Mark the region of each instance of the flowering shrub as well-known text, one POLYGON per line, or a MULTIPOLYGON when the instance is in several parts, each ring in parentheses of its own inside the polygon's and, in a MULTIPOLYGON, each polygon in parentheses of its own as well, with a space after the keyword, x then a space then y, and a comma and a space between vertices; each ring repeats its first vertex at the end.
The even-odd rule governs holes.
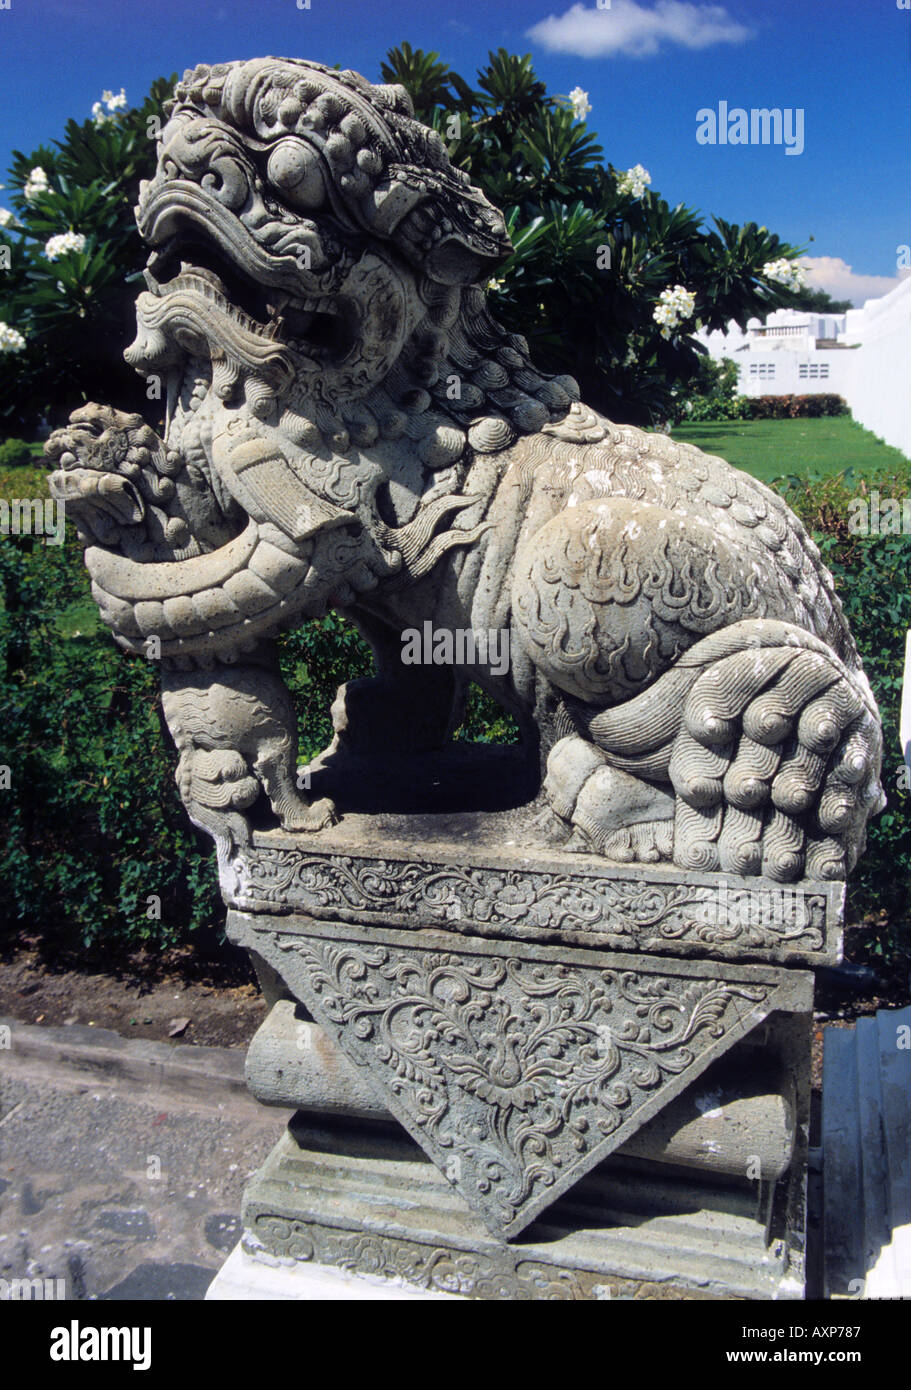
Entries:
POLYGON ((795 291, 763 274, 763 266, 790 263, 799 252, 753 221, 739 227, 715 217, 711 230, 686 206, 670 207, 650 186, 652 177, 640 162, 623 172, 610 165, 587 121, 592 109, 587 93, 578 85, 565 97, 551 97, 533 70, 530 59, 497 50, 471 84, 433 54, 401 44, 381 66, 383 81, 402 83, 413 99, 417 116, 438 131, 452 158, 505 214, 515 251, 487 284, 495 297, 495 313, 508 329, 524 336, 543 370, 571 373, 579 381, 584 399, 616 420, 643 423, 668 419, 702 358, 693 335, 698 325, 724 329, 732 318, 744 328, 749 318, 795 303, 795 291))
POLYGON ((776 260, 768 262, 761 268, 765 280, 783 285, 788 289, 796 291, 802 289, 805 285, 805 272, 803 266, 798 262, 783 257, 776 260))
POLYGON ((48 191, 49 186, 47 176, 43 168, 39 166, 32 169, 23 187, 23 196, 28 203, 34 202, 39 195, 48 191))
MULTIPOLYGON (((593 109, 587 93, 578 85, 565 97, 550 96, 525 57, 493 52, 473 87, 436 58, 402 44, 381 67, 384 81, 401 81, 412 95, 418 117, 439 131, 454 161, 506 215, 515 250, 491 281, 498 316, 507 328, 525 336, 542 369, 577 376, 585 399, 616 419, 642 423, 666 418, 700 362, 693 334, 698 325, 722 328, 794 302, 796 280, 784 272, 798 253, 754 222, 739 228, 716 217, 710 230, 684 205, 671 208, 650 186, 652 177, 640 162, 623 172, 610 165, 586 121, 593 109)), ((0 344, 14 370, 0 374, 0 430, 34 431, 44 415, 52 425, 86 399, 116 399, 121 408, 141 410, 158 423, 144 384, 121 359, 133 333, 133 300, 146 254, 132 218, 140 180, 154 172, 155 142, 173 79, 157 81, 140 108, 130 108, 125 89, 104 91, 84 122, 68 121, 63 138, 28 154, 16 151, 9 177, 10 206, 0 211, 0 246, 9 250, 9 267, 0 281, 0 317, 11 333, 0 344)))
POLYGON ((22 334, 5 323, 0 323, 0 352, 8 352, 19 353, 25 346, 25 340, 22 334))
POLYGON ((51 261, 57 260, 61 255, 83 251, 86 244, 86 238, 84 234, 68 231, 54 236, 47 241, 44 250, 45 257, 51 261))
POLYGON ((111 120, 116 111, 126 109, 127 103, 125 89, 121 88, 120 94, 115 95, 109 90, 103 91, 101 101, 96 101, 92 107, 92 117, 96 125, 102 125, 111 120))
POLYGON ((132 217, 140 180, 153 172, 156 153, 154 136, 164 118, 163 105, 174 79, 157 81, 140 108, 129 108, 126 90, 104 92, 90 119, 68 122, 62 139, 28 153, 15 151, 7 182, 9 205, 0 210, 0 248, 7 252, 8 266, 0 280, 0 349, 6 369, 0 376, 0 433, 34 434, 42 417, 54 425, 87 399, 111 399, 127 409, 148 409, 145 383, 123 362, 122 354, 133 335, 133 302, 146 253, 132 217))
POLYGON ((629 196, 634 199, 638 199, 644 196, 647 186, 651 184, 651 176, 641 164, 637 164, 623 174, 619 175, 617 179, 617 192, 623 196, 629 196))
POLYGON ((666 339, 670 338, 674 329, 684 320, 692 317, 695 304, 695 296, 680 285, 661 291, 659 298, 659 302, 653 312, 653 318, 660 326, 661 336, 666 339))
POLYGON ((573 115, 576 120, 584 120, 585 116, 593 109, 588 99, 588 93, 578 86, 569 93, 568 101, 570 102, 573 115))
POLYGON ((778 396, 770 395, 738 398, 743 402, 744 415, 740 418, 751 419, 780 418, 817 418, 850 413, 847 404, 841 396, 829 393, 801 395, 788 394, 778 396))
POLYGON ((766 396, 753 397, 742 395, 695 395, 685 402, 674 414, 674 421, 709 421, 831 417, 851 413, 843 397, 830 393, 766 396))

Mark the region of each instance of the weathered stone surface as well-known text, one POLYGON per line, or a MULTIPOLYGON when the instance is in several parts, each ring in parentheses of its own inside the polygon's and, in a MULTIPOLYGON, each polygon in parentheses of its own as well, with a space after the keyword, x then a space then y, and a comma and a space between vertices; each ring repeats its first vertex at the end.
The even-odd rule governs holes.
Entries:
MULTIPOLYGON (((511 249, 502 216, 449 160, 440 136, 416 123, 406 91, 304 61, 268 58, 198 67, 176 85, 153 179, 141 187, 137 222, 151 252, 129 362, 167 382, 166 437, 108 406, 86 405, 48 442, 52 490, 79 525, 99 612, 122 649, 161 662, 163 712, 178 749, 177 784, 192 821, 213 835, 233 934, 251 950, 271 995, 299 999, 492 1232, 494 1257, 474 1230, 438 1247, 476 1291, 576 1288, 573 1262, 520 1275, 509 1241, 657 1115, 736 1042, 774 1015, 780 1034, 797 1037, 810 1009, 809 965, 839 959, 843 881, 863 846, 867 818, 882 806, 880 718, 829 575, 802 525, 769 488, 689 446, 606 420, 580 402, 575 381, 537 372, 524 341, 495 322, 480 287, 511 249), (295 768, 299 729, 274 645, 281 630, 335 609, 351 616, 374 648, 376 675, 341 687, 332 710, 336 738, 308 778, 295 768), (487 750, 483 767, 450 745, 473 680, 516 717, 523 753, 487 750), (405 769, 423 785, 414 806, 400 800, 405 769), (448 810, 444 766, 468 797, 448 810)), ((768 1230, 783 1230, 776 1295, 803 1285, 798 1270, 806 1135, 806 1037, 789 1051, 795 1106, 793 1168, 761 1193, 768 1230)), ((410 1240, 359 1229, 314 1241, 299 1204, 255 1205, 246 1229, 279 1221, 288 1253, 342 1264, 411 1265, 410 1240)), ((604 1260, 593 1254, 580 1295, 590 1297, 604 1260)), ((659 1205, 670 1177, 647 1186, 659 1205)), ((338 1094, 324 1067, 325 1103, 338 1094)))
POLYGON ((487 832, 477 817, 465 839, 444 835, 429 819, 401 818, 401 830, 377 830, 373 818, 356 815, 302 843, 274 832, 260 835, 230 863, 223 878, 228 904, 247 911, 290 912, 327 919, 397 926, 436 926, 461 933, 607 947, 623 950, 814 964, 840 959, 844 885, 804 882, 791 888, 767 879, 680 871, 672 866, 606 866, 597 855, 576 855, 526 844, 514 828, 512 845, 504 838, 492 848, 481 842, 487 832))
POLYGON ((256 1258, 332 1265, 349 1272, 473 1298, 500 1300, 559 1300, 719 1298, 790 1299, 803 1297, 800 1191, 782 1190, 782 1204, 773 1211, 762 1189, 753 1184, 711 1186, 668 1176, 668 1170, 611 1157, 556 1202, 516 1240, 505 1241, 491 1232, 407 1137, 384 1126, 355 1127, 298 1116, 244 1193, 244 1248, 256 1258))
MULTIPOLYGON (((735 1049, 676 1100, 669 1103, 617 1150, 617 1154, 741 1177, 754 1164, 768 1181, 780 1179, 791 1162, 795 1143, 793 1086, 758 1050, 735 1049)), ((286 999, 277 1001, 251 1041, 245 1064, 250 1091, 263 1103, 315 1113, 391 1121, 392 1114, 361 1068, 352 1065, 320 1026, 309 1020, 302 1006, 286 999)))
POLYGON ((228 925, 230 938, 254 950, 277 969, 351 1061, 366 1071, 389 1108, 482 1218, 498 1235, 515 1236, 542 1210, 683 1090, 716 1058, 775 1011, 804 1011, 811 1006, 812 977, 801 972, 609 954, 459 938, 231 912, 228 925))
POLYGON ((288 832, 320 832, 336 815, 329 797, 307 803, 295 778, 296 724, 271 641, 282 628, 340 606, 360 624, 377 652, 377 678, 345 686, 335 707, 338 747, 428 749, 444 743, 472 678, 513 711, 540 760, 551 840, 619 864, 670 862, 679 869, 787 881, 841 881, 862 847, 866 819, 881 806, 879 717, 827 570, 801 524, 768 487, 689 446, 608 421, 579 402, 575 381, 537 372, 524 341, 495 322, 479 287, 511 249, 502 216, 449 160, 439 135, 414 121, 406 92, 307 62, 266 58, 197 68, 178 83, 154 178, 142 187, 137 221, 151 252, 129 362, 167 379, 168 427, 163 441, 137 417, 89 404, 48 442, 53 488, 80 525, 100 613, 122 647, 162 661, 165 715, 180 752, 178 783, 192 818, 216 837, 222 864, 249 841, 257 801, 288 832))

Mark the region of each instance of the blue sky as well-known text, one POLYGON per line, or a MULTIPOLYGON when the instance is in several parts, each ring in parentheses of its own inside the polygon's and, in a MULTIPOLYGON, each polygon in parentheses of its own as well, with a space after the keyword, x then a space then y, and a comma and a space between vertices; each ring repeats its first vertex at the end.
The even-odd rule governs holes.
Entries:
POLYGON ((60 133, 67 116, 86 116, 104 88, 126 88, 128 100, 139 100, 155 77, 195 65, 271 53, 342 64, 376 80, 385 49, 407 38, 413 46, 435 50, 470 81, 490 48, 530 53, 550 92, 564 94, 581 85, 593 106, 587 121, 618 168, 643 163, 662 196, 738 222, 753 219, 809 250, 812 282, 859 303, 896 282, 896 246, 911 243, 911 13, 893 0, 728 0, 723 4, 681 0, 612 0, 608 9, 564 0, 310 0, 310 10, 298 9, 298 0, 9 0, 9 10, 0 9, 0 165, 5 170, 13 147, 27 151, 60 133), (789 157, 782 146, 699 145, 696 112, 725 100, 729 106, 804 110, 805 150, 789 157))

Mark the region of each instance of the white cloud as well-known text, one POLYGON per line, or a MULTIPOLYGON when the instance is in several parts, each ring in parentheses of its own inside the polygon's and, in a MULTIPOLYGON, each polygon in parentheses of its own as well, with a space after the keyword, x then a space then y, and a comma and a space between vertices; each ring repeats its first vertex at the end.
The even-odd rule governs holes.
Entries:
POLYGON ((850 300, 855 307, 861 307, 867 299, 881 297, 897 286, 906 275, 885 276, 857 274, 841 257, 802 257, 802 263, 806 271, 806 283, 809 288, 825 290, 835 300, 850 300))
POLYGON ((739 43, 753 37, 753 31, 732 18, 721 5, 687 3, 683 0, 658 0, 653 9, 631 0, 614 0, 609 8, 587 8, 581 3, 574 4, 561 16, 550 15, 527 31, 527 36, 550 50, 585 57, 625 56, 644 57, 655 54, 663 43, 676 44, 688 49, 703 49, 719 43, 739 43))

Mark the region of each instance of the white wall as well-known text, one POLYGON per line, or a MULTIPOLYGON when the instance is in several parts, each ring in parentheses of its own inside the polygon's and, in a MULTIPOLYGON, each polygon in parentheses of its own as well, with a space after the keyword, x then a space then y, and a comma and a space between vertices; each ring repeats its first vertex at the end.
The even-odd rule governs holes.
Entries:
POLYGON ((736 354, 734 359, 740 368, 739 391, 746 395, 764 395, 833 393, 847 397, 847 393, 853 380, 856 352, 839 349, 806 351, 764 350, 754 343, 750 351, 736 354))
POLYGON ((863 309, 849 311, 844 340, 848 343, 859 343, 858 349, 849 355, 855 364, 852 378, 844 394, 856 420, 911 458, 911 277, 908 277, 885 297, 865 302, 863 309))

